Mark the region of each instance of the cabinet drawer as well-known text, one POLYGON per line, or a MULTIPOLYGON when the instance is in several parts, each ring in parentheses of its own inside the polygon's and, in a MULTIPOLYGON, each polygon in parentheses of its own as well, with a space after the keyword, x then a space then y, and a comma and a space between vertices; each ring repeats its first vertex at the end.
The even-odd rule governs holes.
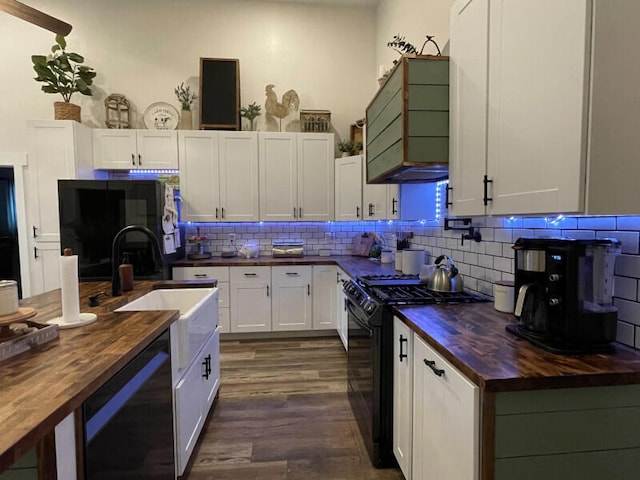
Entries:
POLYGON ((272 267, 272 271, 271 273, 273 285, 306 284, 311 282, 311 265, 295 265, 293 266, 282 266, 272 267))
POLYGON ((230 278, 231 282, 249 282, 253 281, 270 283, 271 279, 271 267, 265 266, 261 266, 257 267, 230 267, 230 278))
POLYGON ((202 267, 173 267, 173 278, 176 280, 186 280, 209 279, 216 279, 220 282, 229 282, 229 267, 204 266, 202 267))

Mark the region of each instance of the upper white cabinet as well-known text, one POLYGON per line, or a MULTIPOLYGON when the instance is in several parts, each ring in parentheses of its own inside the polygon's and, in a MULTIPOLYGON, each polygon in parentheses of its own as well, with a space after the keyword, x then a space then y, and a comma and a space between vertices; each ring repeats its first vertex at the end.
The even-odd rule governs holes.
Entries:
POLYGON ((637 86, 640 82, 640 67, 627 61, 640 39, 637 23, 640 18, 640 5, 630 0, 603 4, 589 0, 540 1, 514 0, 460 0, 453 5, 451 19, 451 182, 450 201, 452 214, 533 214, 563 212, 585 212, 591 214, 631 214, 640 212, 638 198, 632 198, 637 189, 634 183, 638 169, 635 157, 640 147, 640 138, 634 130, 640 119, 640 110, 631 99, 637 97, 637 86))
POLYGON ((250 222, 259 220, 258 167, 257 132, 199 131, 179 131, 178 136, 181 183, 182 212, 184 220, 196 222, 250 222))
POLYGON ((329 221, 334 219, 334 145, 333 134, 305 133, 281 133, 259 132, 260 220, 265 221, 329 221))
POLYGON ((58 198, 58 179, 89 179, 94 178, 92 155, 91 129, 79 123, 68 120, 61 121, 32 121, 28 123, 29 146, 27 166, 25 170, 25 192, 27 223, 29 228, 31 253, 29 273, 31 292, 23 292, 24 296, 30 296, 60 287, 59 270, 59 258, 61 253, 59 225, 58 198))
POLYGON ((94 129, 93 134, 93 144, 94 168, 98 169, 119 170, 144 169, 178 169, 178 151, 177 132, 173 130, 137 130, 115 129, 94 129))
POLYGON ((363 186, 362 190, 363 220, 378 220, 399 219, 399 198, 400 190, 398 184, 366 184, 366 173, 363 168, 363 186))
POLYGON ((363 163, 362 155, 357 155, 353 156, 343 157, 335 159, 335 221, 355 221, 362 220, 362 161, 363 163))

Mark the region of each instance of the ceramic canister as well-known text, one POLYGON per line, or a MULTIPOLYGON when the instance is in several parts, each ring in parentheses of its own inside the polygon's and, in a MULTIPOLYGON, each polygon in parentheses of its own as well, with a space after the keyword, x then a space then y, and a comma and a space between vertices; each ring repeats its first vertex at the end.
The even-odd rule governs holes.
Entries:
POLYGON ((18 295, 17 282, 13 280, 0 280, 0 316, 9 315, 16 313, 19 307, 18 302, 18 295))
POLYGON ((493 288, 494 294, 494 306, 496 310, 507 313, 514 313, 514 281, 496 281, 493 288))
POLYGON ((415 275, 419 275, 422 267, 425 263, 425 251, 420 249, 403 249, 402 272, 404 274, 415 275))

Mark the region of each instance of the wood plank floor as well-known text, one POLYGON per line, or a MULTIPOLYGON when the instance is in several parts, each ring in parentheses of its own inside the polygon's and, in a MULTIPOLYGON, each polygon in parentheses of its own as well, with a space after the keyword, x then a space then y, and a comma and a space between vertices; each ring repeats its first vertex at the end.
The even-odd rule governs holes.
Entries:
POLYGON ((318 338, 263 340, 221 341, 221 386, 219 400, 204 431, 190 471, 182 480, 303 480, 371 480, 404 479, 399 469, 376 469, 372 467, 348 401, 346 390, 346 355, 338 336, 318 338))

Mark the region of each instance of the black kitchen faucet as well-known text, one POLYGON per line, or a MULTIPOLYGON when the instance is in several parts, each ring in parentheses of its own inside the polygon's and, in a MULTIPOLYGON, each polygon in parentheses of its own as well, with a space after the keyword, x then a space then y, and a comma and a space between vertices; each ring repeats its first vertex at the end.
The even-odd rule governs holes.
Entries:
POLYGON ((111 258, 112 264, 112 295, 113 297, 121 295, 121 283, 119 274, 118 261, 120 257, 120 251, 119 244, 122 237, 127 233, 133 231, 138 231, 143 233, 148 236, 160 259, 162 259, 162 250, 155 234, 149 228, 139 225, 127 225, 115 234, 112 244, 112 254, 111 258))

